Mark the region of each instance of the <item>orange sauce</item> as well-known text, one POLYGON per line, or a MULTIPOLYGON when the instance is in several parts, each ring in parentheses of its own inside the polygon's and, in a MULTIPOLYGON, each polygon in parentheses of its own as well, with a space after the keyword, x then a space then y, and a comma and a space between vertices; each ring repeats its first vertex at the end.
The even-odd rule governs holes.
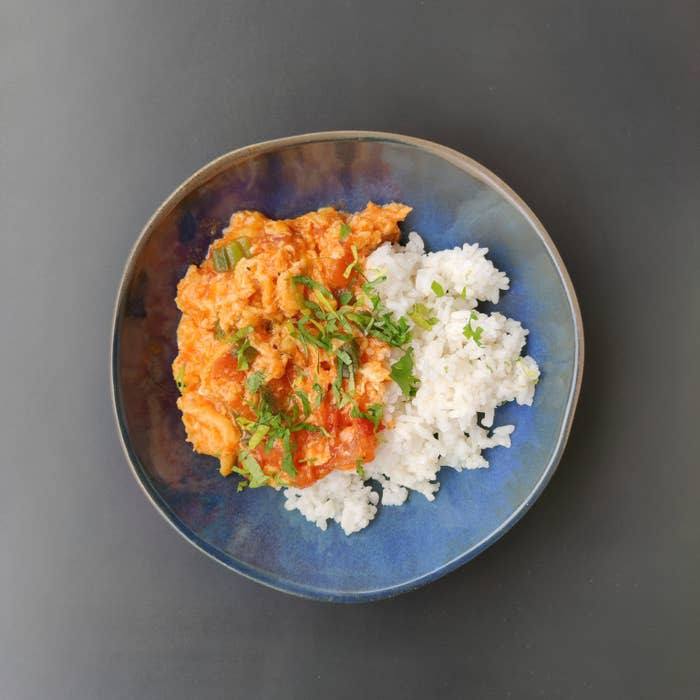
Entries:
POLYGON ((196 451, 219 458, 221 474, 246 473, 246 455, 259 465, 268 484, 306 487, 335 469, 349 470, 373 459, 381 424, 366 411, 381 404, 389 376, 389 345, 377 337, 363 334, 357 326, 337 327, 339 340, 331 338, 329 349, 304 341, 300 327, 315 337, 323 337, 323 315, 331 319, 349 295, 361 309, 365 259, 381 242, 398 240, 399 224, 411 210, 398 202, 382 206, 369 203, 364 210, 351 215, 328 207, 289 220, 273 220, 254 210, 235 212, 221 238, 213 242, 203 263, 190 266, 178 287, 176 302, 183 315, 178 328, 178 353, 172 369, 182 391, 178 401, 189 440, 196 451), (338 371, 343 342, 352 344, 356 352, 352 383, 338 371), (223 270, 218 262, 228 245, 243 240, 247 255, 223 270), (261 404, 272 424, 259 443, 251 446, 253 432, 261 427, 261 404), (288 431, 287 446, 282 438, 274 439, 276 415, 288 431), (299 277, 313 282, 300 284, 299 277))

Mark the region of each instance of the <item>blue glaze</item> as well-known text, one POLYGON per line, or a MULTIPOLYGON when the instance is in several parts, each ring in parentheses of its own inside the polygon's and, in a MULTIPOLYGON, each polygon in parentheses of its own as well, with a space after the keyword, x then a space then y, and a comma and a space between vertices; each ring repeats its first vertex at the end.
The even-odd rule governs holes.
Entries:
POLYGON ((505 185, 475 162, 434 144, 400 136, 355 132, 340 132, 282 139, 228 154, 197 173, 167 200, 146 227, 129 260, 115 310, 112 365, 115 408, 121 436, 133 470, 149 497, 178 531, 207 554, 244 575, 287 592, 323 600, 350 602, 378 599, 418 587, 468 561, 503 534, 536 499, 556 467, 569 430, 580 384, 583 355, 581 322, 574 294, 556 250, 537 220, 505 185), (283 495, 267 488, 236 494, 236 479, 219 477, 214 459, 194 454, 186 442, 169 367, 176 353, 175 331, 180 317, 174 303, 177 283, 189 264, 202 260, 210 242, 237 208, 258 209, 275 218, 292 217, 326 204, 354 211, 368 202, 402 201, 415 208, 402 230, 418 230, 432 251, 474 241, 490 248, 490 259, 512 279, 497 309, 521 321, 531 332, 527 349, 543 371, 532 408, 508 404, 497 411, 495 425, 515 423, 512 448, 488 450, 490 469, 461 472, 441 470, 441 488, 433 503, 414 493, 403 507, 383 507, 368 528, 347 538, 334 522, 325 534, 298 514, 285 511, 283 495))

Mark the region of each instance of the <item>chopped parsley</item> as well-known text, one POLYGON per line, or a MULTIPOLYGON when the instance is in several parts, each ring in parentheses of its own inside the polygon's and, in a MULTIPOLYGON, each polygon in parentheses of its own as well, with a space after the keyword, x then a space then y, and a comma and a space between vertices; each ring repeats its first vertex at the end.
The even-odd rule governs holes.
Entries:
POLYGON ((249 375, 246 381, 246 387, 249 393, 253 394, 256 393, 265 382, 265 377, 264 373, 260 371, 256 371, 249 375))
POLYGON ((214 335, 217 340, 224 341, 234 345, 247 335, 251 333, 254 329, 252 325, 247 325, 228 335, 217 319, 214 329, 214 335))
POLYGON ((477 346, 482 347, 481 337, 484 329, 480 326, 473 328, 471 324, 473 320, 478 320, 478 313, 472 310, 469 320, 463 329, 463 333, 467 340, 473 340, 477 346))
MULTIPOLYGON (((335 360, 335 377, 330 387, 334 405, 340 410, 347 409, 352 417, 371 421, 375 432, 379 430, 383 415, 383 404, 376 403, 360 408, 355 397, 357 373, 360 367, 360 350, 356 335, 360 334, 377 338, 394 347, 404 349, 404 355, 391 368, 391 376, 406 396, 414 396, 419 382, 413 374, 413 355, 410 346, 412 325, 405 316, 397 317, 382 304, 375 285, 387 278, 382 276, 362 284, 359 290, 344 289, 334 293, 319 281, 305 275, 294 275, 290 281, 300 289, 296 296, 302 311, 298 316, 286 322, 286 330, 297 342, 304 354, 315 348, 317 359, 317 373, 324 353, 335 360)), ((309 418, 323 403, 326 391, 317 375, 310 391, 303 390, 304 382, 291 381, 291 391, 286 399, 277 399, 267 385, 264 373, 258 371, 250 373, 245 383, 249 398, 247 402, 253 417, 235 416, 242 431, 239 466, 234 468, 247 482, 247 487, 254 488, 271 479, 254 467, 260 466, 250 451, 281 449, 280 472, 278 476, 283 482, 297 474, 294 457, 296 447, 294 435, 302 431, 316 432, 331 437, 325 428, 309 418)), ((218 322, 214 331, 216 338, 230 342, 240 370, 248 370, 256 352, 248 336, 255 329, 248 325, 228 335, 218 322)), ((429 328, 437 322, 427 307, 415 304, 409 315, 416 325, 429 328)), ((356 246, 352 244, 353 262, 345 269, 346 280, 356 270, 360 277, 365 278, 359 267, 360 257, 356 246)))
POLYGON ((415 303, 411 308, 408 313, 409 318, 419 327, 426 330, 430 330, 432 326, 439 322, 436 317, 431 316, 432 310, 420 303, 415 303))
POLYGON ((363 418, 370 421, 374 427, 374 432, 377 432, 383 416, 383 404, 375 403, 369 405, 365 411, 361 411, 355 404, 351 411, 351 416, 357 418, 363 418))
POLYGON ((237 331, 233 333, 230 337, 229 342, 236 343, 246 336, 250 334, 255 329, 250 325, 246 325, 237 331))
POLYGON ((365 472, 363 465, 362 460, 359 456, 356 460, 356 472, 360 477, 364 481, 366 477, 365 472))
POLYGON ((418 389, 419 379, 413 375, 414 362, 412 350, 410 347, 399 360, 391 366, 390 376, 399 386, 405 396, 412 397, 416 395, 418 389))
POLYGON ((296 284, 301 284, 311 289, 319 291, 327 298, 332 298, 332 293, 322 284, 305 275, 297 275, 292 277, 292 281, 296 284))
POLYGON ((299 398, 302 404, 303 409, 304 417, 308 417, 311 413, 311 406, 308 398, 301 390, 296 390, 295 393, 299 398))
POLYGON ((342 306, 340 307, 348 305, 352 301, 353 297, 353 293, 348 290, 344 290, 339 293, 338 298, 339 304, 342 306))
POLYGON ((238 369, 244 371, 248 369, 251 363, 257 354, 257 350, 251 345, 249 340, 245 338, 235 351, 235 357, 236 355, 238 369))
POLYGON ((345 241, 348 237, 352 231, 351 227, 347 223, 343 222, 340 226, 340 230, 339 237, 341 241, 345 241))

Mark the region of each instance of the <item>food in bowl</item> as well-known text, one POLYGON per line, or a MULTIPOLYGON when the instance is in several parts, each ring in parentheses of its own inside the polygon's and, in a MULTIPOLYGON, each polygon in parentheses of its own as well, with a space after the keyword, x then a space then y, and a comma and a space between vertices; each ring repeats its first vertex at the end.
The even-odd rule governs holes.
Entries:
POLYGON ((427 254, 417 233, 411 233, 405 246, 399 245, 400 224, 412 210, 400 202, 380 206, 371 202, 361 211, 351 214, 327 207, 287 220, 273 220, 256 211, 235 211, 221 237, 213 242, 200 266, 191 265, 178 286, 176 301, 182 315, 178 328, 178 352, 172 371, 181 393, 178 402, 189 441, 197 452, 217 457, 222 476, 239 475, 237 490, 267 486, 284 490, 287 510, 297 510, 323 530, 334 519, 347 535, 365 528, 375 516, 378 504, 401 505, 413 489, 432 501, 438 488, 437 473, 444 464, 459 470, 489 466, 482 450, 498 446, 509 447, 513 424, 493 427, 496 407, 508 401, 531 405, 540 371, 534 359, 522 355, 528 330, 497 312, 478 312, 479 301, 496 302, 509 285, 507 276, 495 268, 477 244, 427 254))

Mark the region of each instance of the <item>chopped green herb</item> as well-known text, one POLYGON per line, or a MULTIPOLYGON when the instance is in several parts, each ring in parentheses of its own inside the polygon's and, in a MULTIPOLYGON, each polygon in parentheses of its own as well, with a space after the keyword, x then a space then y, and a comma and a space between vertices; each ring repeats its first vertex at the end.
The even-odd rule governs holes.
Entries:
POLYGON ((246 336, 250 334, 254 329, 252 325, 248 325, 243 327, 234 333, 229 337, 229 342, 236 343, 246 336))
POLYGON ((178 370, 175 376, 176 385, 181 394, 185 391, 186 387, 185 380, 185 365, 181 365, 178 370))
POLYGON ((247 337, 233 352, 237 360, 238 369, 244 371, 249 369, 250 365, 258 354, 258 352, 251 344, 247 337))
POLYGON ((214 335, 217 340, 228 342, 234 345, 240 341, 245 336, 251 333, 254 329, 252 325, 245 326, 229 335, 226 332, 217 319, 214 329, 214 335))
POLYGON ((332 298, 332 293, 322 284, 305 275, 297 275, 292 277, 292 281, 296 284, 301 284, 310 288, 317 290, 327 297, 332 298))
POLYGON ((356 341, 353 339, 336 348, 335 353, 337 357, 336 364, 336 377, 332 386, 333 392, 336 402, 342 406, 341 401, 341 391, 343 379, 347 379, 347 387, 350 392, 354 392, 355 388, 355 375, 359 367, 359 348, 356 341))
POLYGON ((286 473, 292 477, 296 477, 296 469, 294 465, 290 440, 290 431, 286 430, 282 438, 283 449, 284 451, 281 466, 286 473))
POLYGON ((296 390, 295 393, 299 398, 302 404, 304 415, 306 417, 310 416, 311 411, 311 407, 310 403, 306 394, 299 390, 296 390))
POLYGON ((445 291, 443 287, 436 281, 432 281, 431 288, 437 297, 441 297, 445 295, 445 291))
POLYGON ((367 334, 372 335, 395 347, 401 347, 411 340, 411 331, 407 319, 403 316, 396 320, 391 312, 387 312, 375 317, 374 316, 367 330, 367 334))
POLYGON ((248 447, 251 449, 255 449, 262 441, 270 430, 269 426, 261 424, 256 427, 255 431, 251 437, 248 443, 248 447))
POLYGON ((268 478, 264 473, 257 460, 252 455, 248 454, 241 458, 241 462, 250 475, 248 487, 253 488, 257 488, 263 486, 268 482, 268 478))
POLYGON ((351 250, 353 254, 353 261, 346 268, 343 273, 344 278, 348 279, 352 273, 353 269, 358 265, 359 261, 358 251, 356 245, 352 244, 351 246, 351 250))
POLYGON ((350 356, 340 348, 336 350, 336 354, 343 364, 348 365, 352 365, 352 360, 350 356))
POLYGON ((341 223, 339 237, 341 241, 345 241, 352 231, 351 227, 346 223, 341 223))
POLYGON ((255 424, 255 422, 243 416, 237 416, 235 419, 238 424, 243 428, 248 429, 252 428, 255 424))
POLYGON ((239 482, 236 489, 237 493, 239 493, 243 491, 248 487, 248 483, 250 483, 246 480, 244 479, 240 481, 239 482))
POLYGON ((294 425, 290 430, 290 432, 298 432, 304 430, 311 432, 318 432, 322 433, 326 437, 330 437, 330 433, 324 428, 315 424, 310 423, 306 422, 302 422, 294 425))
POLYGON ((353 293, 349 290, 345 290, 339 293, 338 299, 340 306, 344 306, 350 303, 353 297, 353 293))
POLYGON ((377 431, 381 422, 383 414, 383 405, 376 403, 368 406, 366 410, 362 411, 355 405, 351 411, 351 417, 363 418, 373 423, 375 433, 377 431))
POLYGON ((430 330, 432 326, 438 323, 438 319, 430 315, 433 311, 421 303, 416 303, 411 308, 408 313, 409 318, 418 326, 426 330, 430 330))
POLYGON ((463 329, 463 335, 469 340, 473 340, 477 346, 482 347, 481 337, 484 329, 480 326, 473 328, 471 324, 473 320, 478 320, 478 315, 476 311, 471 311, 470 319, 463 329))
POLYGON ((314 409, 319 408, 323 399, 325 393, 322 386, 316 382, 312 388, 316 393, 316 397, 314 401, 314 409))
POLYGON ((358 457, 356 460, 356 472, 360 477, 364 481, 366 477, 365 472, 361 458, 358 457))
POLYGON ((416 395, 419 381, 413 374, 414 364, 412 350, 410 347, 399 360, 391 366, 390 376, 399 386, 405 396, 412 397, 416 395))
POLYGON ((256 371, 249 375, 246 381, 246 387, 249 393, 253 394, 257 392, 261 386, 265 383, 265 374, 261 371, 256 371))
POLYGON ((302 316, 297 322, 298 334, 306 343, 329 351, 331 350, 331 345, 330 341, 323 332, 323 328, 318 326, 316 322, 308 316, 302 316), (318 336, 311 333, 306 327, 310 323, 320 331, 318 336))
POLYGON ((467 296, 467 287, 465 286, 462 290, 460 294, 461 298, 466 300, 467 296))

